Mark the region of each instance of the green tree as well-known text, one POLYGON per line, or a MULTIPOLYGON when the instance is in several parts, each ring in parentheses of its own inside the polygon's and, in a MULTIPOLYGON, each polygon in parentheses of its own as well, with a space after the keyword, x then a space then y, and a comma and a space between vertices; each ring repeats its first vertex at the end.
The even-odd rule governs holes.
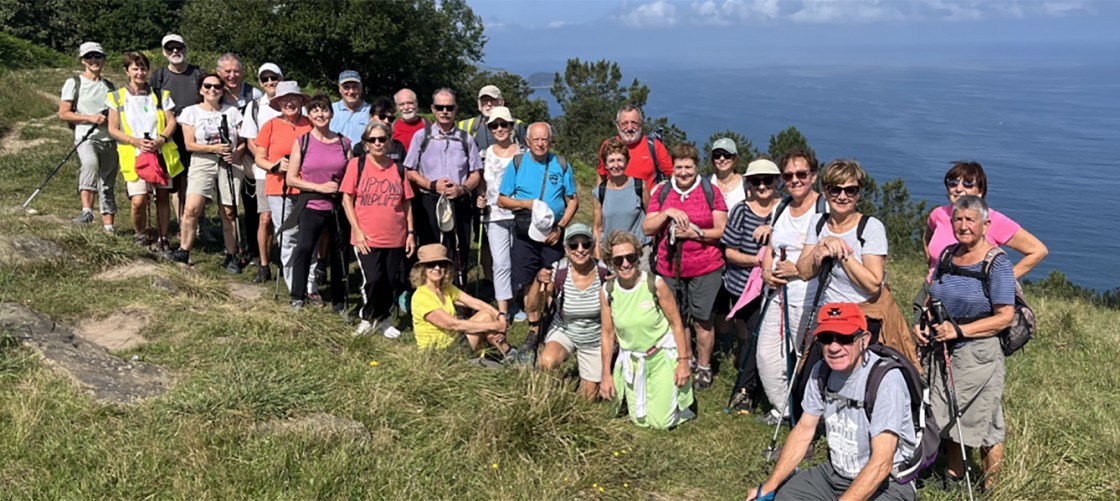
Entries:
POLYGON ((878 218, 886 227, 890 254, 896 256, 904 255, 909 256, 920 255, 922 251, 921 231, 925 226, 925 221, 928 213, 926 200, 914 201, 911 196, 902 177, 892 179, 880 185, 869 175, 862 191, 862 195, 857 206, 860 212, 878 218))
POLYGON ((717 140, 723 138, 729 138, 733 140, 738 151, 738 157, 735 168, 738 172, 742 173, 744 166, 760 154, 758 150, 749 139, 744 135, 729 129, 713 133, 704 144, 701 149, 702 161, 703 165, 701 170, 705 174, 711 173, 711 154, 712 144, 717 140))
POLYGON ((597 154, 603 140, 616 134, 614 120, 617 110, 625 104, 632 104, 639 107, 644 105, 649 93, 649 88, 635 79, 627 86, 622 85, 622 73, 618 64, 608 61, 584 62, 578 59, 568 59, 564 74, 555 73, 551 93, 564 113, 555 120, 556 148, 569 158, 588 166, 597 165, 597 154))
POLYGON ((813 154, 815 157, 815 152, 809 145, 807 140, 796 127, 791 126, 775 135, 770 136, 767 154, 777 163, 783 154, 793 149, 801 149, 813 154))
POLYGON ((505 104, 511 111, 513 117, 522 121, 527 124, 540 121, 550 121, 549 112, 547 103, 542 99, 532 97, 533 90, 528 81, 520 75, 503 71, 496 71, 476 70, 455 87, 458 97, 458 118, 463 119, 478 115, 477 100, 478 91, 485 85, 495 85, 501 90, 505 104))
POLYGON ((191 0, 184 8, 182 30, 188 41, 203 50, 236 52, 251 61, 279 63, 287 78, 334 91, 339 71, 355 68, 361 73, 367 97, 392 94, 406 85, 416 92, 425 109, 434 90, 453 85, 473 69, 474 63, 480 59, 486 41, 482 21, 463 0, 397 0, 390 2, 373 2, 361 0, 307 0, 296 2, 228 2, 224 0, 191 0))
POLYGON ((35 43, 48 46, 67 54, 74 54, 78 46, 85 41, 99 41, 107 51, 114 52, 145 49, 158 46, 161 38, 179 24, 179 13, 186 0, 0 0, 0 21, 5 32, 35 43))

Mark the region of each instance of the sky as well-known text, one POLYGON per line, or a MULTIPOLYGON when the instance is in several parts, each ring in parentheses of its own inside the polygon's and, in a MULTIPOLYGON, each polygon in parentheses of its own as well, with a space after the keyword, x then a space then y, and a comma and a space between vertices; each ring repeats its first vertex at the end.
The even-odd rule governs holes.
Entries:
POLYGON ((874 61, 953 60, 989 57, 1068 57, 1088 50, 1120 55, 1120 1, 1114 0, 567 0, 468 0, 471 7, 484 21, 488 38, 483 65, 498 68, 515 67, 522 71, 549 70, 571 57, 690 67, 718 67, 768 63, 814 64, 842 60, 846 62, 874 61))

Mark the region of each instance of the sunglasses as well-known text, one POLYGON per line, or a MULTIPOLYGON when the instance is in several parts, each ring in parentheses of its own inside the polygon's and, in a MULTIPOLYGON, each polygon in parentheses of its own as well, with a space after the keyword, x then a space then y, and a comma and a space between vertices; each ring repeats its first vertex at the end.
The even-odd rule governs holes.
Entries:
POLYGON ((266 75, 260 77, 260 82, 263 83, 267 83, 275 81, 279 82, 282 78, 276 75, 266 75))
POLYGON ((448 265, 447 263, 439 262, 428 263, 428 268, 431 269, 437 269, 441 270, 445 269, 448 265))
POLYGON ((220 84, 203 83, 201 87, 204 89, 213 90, 219 90, 222 88, 222 84, 218 83, 220 84))
POLYGON ((949 188, 954 188, 962 184, 966 188, 974 188, 977 184, 975 180, 963 180, 960 178, 950 178, 945 180, 945 185, 949 188))
POLYGON ((181 45, 168 45, 164 47, 164 50, 168 52, 176 52, 176 51, 180 52, 185 51, 185 46, 181 45))
POLYGON ((492 123, 488 124, 489 129, 494 130, 501 129, 505 129, 510 127, 509 123, 502 121, 497 121, 492 123))
POLYGON ((440 112, 454 111, 456 109, 456 105, 433 105, 433 109, 440 112))
POLYGON ((801 171, 789 172, 784 172, 781 176, 784 181, 789 182, 796 178, 803 181, 807 180, 812 171, 806 170, 801 171))
POLYGON ((86 55, 82 57, 82 59, 99 60, 105 59, 105 55, 100 53, 92 53, 86 55))
POLYGON ((371 143, 371 144, 375 143, 380 144, 388 142, 389 138, 386 136, 372 136, 367 139, 366 143, 371 143))
POLYGON ((384 122, 390 122, 394 119, 393 115, 389 114, 379 114, 378 113, 377 118, 384 122))
POLYGON ((863 332, 852 334, 839 334, 826 332, 818 335, 817 339, 822 345, 826 346, 835 342, 841 345, 847 346, 853 344, 857 339, 863 335, 863 332))
POLYGON ((717 151, 712 154, 712 158, 715 160, 734 159, 736 155, 729 153, 721 151, 717 151))
POLYGON ((838 197, 842 192, 848 197, 854 197, 858 195, 860 191, 860 185, 853 185, 849 186, 829 186, 827 190, 830 197, 838 197))
POLYGON ((589 250, 593 248, 592 242, 585 240, 581 240, 577 241, 574 241, 567 244, 568 249, 574 251, 580 248, 589 250))
POLYGON ((628 262, 632 265, 638 262, 639 257, 637 253, 631 253, 629 254, 621 255, 612 257, 612 262, 615 267, 622 267, 624 262, 628 262))
POLYGON ((764 185, 771 186, 776 182, 776 176, 770 175, 759 175, 757 176, 751 176, 748 180, 752 186, 759 187, 764 185))

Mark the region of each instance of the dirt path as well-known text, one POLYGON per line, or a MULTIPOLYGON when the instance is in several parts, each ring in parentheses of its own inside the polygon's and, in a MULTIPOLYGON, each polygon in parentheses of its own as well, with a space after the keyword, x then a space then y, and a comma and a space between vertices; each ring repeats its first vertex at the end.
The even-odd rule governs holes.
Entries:
MULTIPOLYGON (((45 137, 39 137, 32 139, 21 139, 22 131, 29 126, 45 130, 54 130, 65 132, 69 129, 58 119, 56 113, 46 116, 15 123, 7 134, 0 138, 0 156, 17 154, 25 150, 50 143, 59 143, 57 139, 45 137)), ((35 90, 36 94, 52 101, 58 101, 58 96, 40 90, 35 90)))

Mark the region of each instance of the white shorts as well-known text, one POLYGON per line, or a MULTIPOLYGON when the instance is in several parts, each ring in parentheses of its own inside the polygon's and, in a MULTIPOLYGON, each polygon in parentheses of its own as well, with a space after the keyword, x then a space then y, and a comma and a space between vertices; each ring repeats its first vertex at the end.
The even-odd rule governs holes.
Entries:
POLYGON ((544 343, 557 342, 570 354, 575 354, 577 361, 580 378, 584 380, 596 383, 601 382, 602 368, 601 345, 582 344, 578 345, 568 337, 562 328, 552 327, 544 343))

